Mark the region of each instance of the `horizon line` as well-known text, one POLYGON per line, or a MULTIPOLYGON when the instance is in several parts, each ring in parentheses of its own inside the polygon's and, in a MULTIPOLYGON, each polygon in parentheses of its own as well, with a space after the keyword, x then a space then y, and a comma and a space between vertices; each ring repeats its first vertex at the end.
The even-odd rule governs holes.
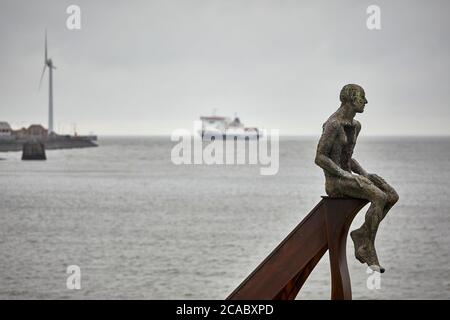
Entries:
MULTIPOLYGON (((357 138, 372 137, 446 137, 450 138, 450 134, 367 134, 365 135, 361 135, 357 138)), ((94 135, 106 137, 170 137, 172 134, 100 134, 97 133, 94 135)), ((320 137, 320 134, 283 134, 279 136, 282 137, 320 137)))

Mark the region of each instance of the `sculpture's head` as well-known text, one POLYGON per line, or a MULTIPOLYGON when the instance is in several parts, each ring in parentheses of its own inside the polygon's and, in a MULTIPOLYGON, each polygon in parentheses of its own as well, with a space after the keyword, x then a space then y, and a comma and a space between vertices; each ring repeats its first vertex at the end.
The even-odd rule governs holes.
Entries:
POLYGON ((348 104, 354 107, 354 111, 358 113, 362 113, 366 104, 368 103, 367 99, 366 99, 364 90, 361 86, 354 84, 347 84, 341 89, 340 96, 340 101, 344 104, 348 104))

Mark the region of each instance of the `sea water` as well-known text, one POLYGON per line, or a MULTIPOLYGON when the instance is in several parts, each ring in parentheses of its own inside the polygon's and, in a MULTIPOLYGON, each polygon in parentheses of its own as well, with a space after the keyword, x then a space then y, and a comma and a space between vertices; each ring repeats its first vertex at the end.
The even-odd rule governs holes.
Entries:
MULTIPOLYGON (((271 176, 262 176, 257 165, 174 165, 170 158, 172 147, 176 144, 167 137, 100 137, 98 148, 47 151, 47 161, 20 161, 21 153, 2 153, 0 164, 0 298, 5 299, 221 299, 226 297, 276 246, 308 213, 319 201, 324 192, 324 173, 314 163, 317 137, 282 138, 280 142, 280 162, 278 174, 271 176), (73 291, 67 288, 67 266, 80 266, 81 288, 73 291)), ((380 226, 376 245, 380 261, 387 271, 381 277, 378 288, 369 287, 367 268, 355 259, 351 239, 347 244, 347 255, 354 299, 420 299, 450 298, 450 138, 415 137, 363 138, 358 143, 354 155, 366 170, 380 175, 398 190, 400 199, 380 226)), ((328 257, 326 253, 299 293, 298 299, 329 299, 331 286, 328 257)), ((356 217, 350 229, 358 227, 363 221, 366 207, 356 217)))

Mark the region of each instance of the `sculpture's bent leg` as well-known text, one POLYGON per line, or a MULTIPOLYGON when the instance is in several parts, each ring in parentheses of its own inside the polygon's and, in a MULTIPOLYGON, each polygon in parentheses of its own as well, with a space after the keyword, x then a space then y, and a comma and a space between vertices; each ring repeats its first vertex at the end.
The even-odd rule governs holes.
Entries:
POLYGON ((381 272, 384 272, 384 268, 380 266, 375 248, 375 237, 380 223, 384 216, 384 209, 388 202, 388 197, 387 193, 378 187, 374 182, 367 180, 367 183, 359 184, 356 180, 346 179, 335 181, 337 187, 345 196, 363 199, 365 199, 371 202, 371 204, 365 216, 365 221, 361 227, 351 232, 351 237, 354 243, 355 249, 355 256, 361 263, 365 263, 374 270, 381 272))

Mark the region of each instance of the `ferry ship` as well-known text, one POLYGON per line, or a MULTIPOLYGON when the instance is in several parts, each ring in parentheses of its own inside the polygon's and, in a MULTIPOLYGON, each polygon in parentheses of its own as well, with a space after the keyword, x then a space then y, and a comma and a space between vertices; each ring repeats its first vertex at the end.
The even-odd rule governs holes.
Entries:
POLYGON ((255 127, 245 127, 236 114, 232 121, 229 117, 219 116, 214 115, 212 116, 201 116, 200 118, 202 125, 201 130, 199 133, 204 140, 221 139, 259 139, 263 134, 261 130, 255 127))

